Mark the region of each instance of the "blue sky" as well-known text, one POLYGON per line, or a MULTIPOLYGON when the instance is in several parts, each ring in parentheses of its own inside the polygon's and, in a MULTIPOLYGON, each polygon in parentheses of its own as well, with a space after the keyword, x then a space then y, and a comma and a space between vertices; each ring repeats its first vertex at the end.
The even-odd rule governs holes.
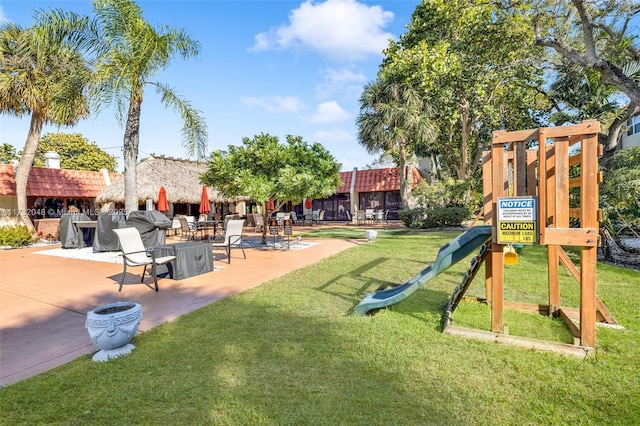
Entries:
MULTIPOLYGON (((208 125, 209 151, 239 144, 242 138, 265 132, 284 140, 286 134, 300 135, 308 142, 319 142, 335 156, 345 170, 368 165, 377 157, 368 154, 358 143, 355 121, 359 111, 358 99, 365 84, 374 80, 389 39, 396 39, 405 31, 418 0, 359 1, 353 0, 299 1, 280 1, 157 0, 138 2, 144 12, 145 19, 158 28, 163 25, 181 28, 202 44, 202 52, 196 59, 175 59, 168 69, 157 75, 156 80, 172 87, 202 113, 208 125)), ((145 90, 140 129, 140 158, 153 154, 188 158, 181 139, 180 115, 161 106, 153 88, 145 90)), ((80 133, 120 160, 118 171, 122 171, 122 151, 123 129, 112 110, 106 110, 70 128, 46 126, 42 132, 80 133)), ((33 11, 37 9, 61 8, 88 15, 91 10, 91 0, 57 1, 1 0, 0 18, 28 26, 33 20, 33 11)), ((30 117, 16 118, 0 114, 0 143, 10 143, 21 151, 28 131, 30 117)))

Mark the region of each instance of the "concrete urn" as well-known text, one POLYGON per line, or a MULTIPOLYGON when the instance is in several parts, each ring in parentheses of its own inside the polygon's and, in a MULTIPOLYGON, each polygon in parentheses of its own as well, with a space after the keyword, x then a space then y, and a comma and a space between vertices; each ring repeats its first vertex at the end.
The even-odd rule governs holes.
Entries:
POLYGON ((96 362, 102 362, 128 354, 136 347, 130 342, 136 334, 139 324, 142 318, 142 308, 140 304, 133 302, 118 302, 101 306, 87 313, 85 326, 93 343, 100 349, 91 359, 96 362))
POLYGON ((377 230, 366 230, 365 232, 367 240, 368 241, 370 242, 375 240, 377 237, 377 230))

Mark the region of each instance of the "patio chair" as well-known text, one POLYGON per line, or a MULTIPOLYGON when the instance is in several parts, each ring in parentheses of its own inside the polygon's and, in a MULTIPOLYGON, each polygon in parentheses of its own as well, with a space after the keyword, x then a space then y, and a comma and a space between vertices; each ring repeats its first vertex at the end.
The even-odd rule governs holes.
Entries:
POLYGON ((291 211, 290 213, 290 217, 292 221, 293 226, 294 225, 298 224, 298 220, 297 215, 295 211, 291 211))
POLYGON ((325 210, 320 210, 318 214, 313 220, 314 223, 320 225, 324 222, 324 218, 325 210))
POLYGON ((181 232, 182 230, 181 237, 187 238, 185 240, 191 240, 195 239, 195 235, 199 232, 195 222, 189 223, 186 217, 180 217, 179 219, 181 226, 181 232))
POLYGON ((264 227, 264 219, 262 215, 263 214, 253 214, 255 229, 254 227, 254 232, 262 231, 264 227))
POLYGON ((211 243, 213 249, 218 248, 224 248, 228 258, 228 262, 230 265, 231 249, 234 246, 239 246, 242 250, 244 258, 246 259, 243 243, 243 231, 244 219, 236 220, 229 220, 226 227, 223 241, 211 243))
POLYGON ((172 220, 172 224, 170 228, 166 231, 171 231, 172 233, 172 235, 176 235, 181 231, 182 227, 182 226, 178 217, 174 217, 172 220))
POLYGON ((170 262, 177 257, 171 256, 156 257, 154 247, 145 249, 140 233, 136 228, 133 227, 113 229, 116 234, 119 241, 122 253, 124 267, 121 279, 119 283, 119 292, 122 288, 126 274, 127 266, 135 267, 136 266, 144 266, 141 281, 144 284, 144 279, 147 268, 151 264, 151 274, 153 277, 155 287, 155 291, 158 291, 157 273, 156 271, 157 265, 161 265, 166 264, 170 278, 173 278, 173 269, 170 262))

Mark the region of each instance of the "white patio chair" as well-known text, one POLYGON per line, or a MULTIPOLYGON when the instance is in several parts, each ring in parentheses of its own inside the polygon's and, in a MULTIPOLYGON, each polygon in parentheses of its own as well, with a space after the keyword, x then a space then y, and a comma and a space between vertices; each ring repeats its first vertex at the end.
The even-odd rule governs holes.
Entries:
POLYGON ((170 262, 177 257, 171 256, 156 257, 154 248, 145 249, 139 231, 133 227, 126 228, 114 229, 119 241, 122 253, 124 267, 121 280, 119 281, 120 286, 118 291, 121 291, 126 274, 127 266, 135 267, 136 266, 144 266, 141 282, 144 282, 144 277, 148 266, 151 265, 151 273, 153 277, 155 286, 155 291, 158 291, 158 286, 156 269, 157 265, 161 265, 166 264, 168 269, 170 278, 173 278, 173 269, 170 262))
POLYGON ((224 248, 227 254, 229 265, 230 263, 231 248, 238 245, 242 250, 244 258, 246 259, 243 243, 243 231, 244 219, 239 220, 235 220, 229 220, 226 227, 223 241, 211 243, 213 249, 218 248, 224 248))

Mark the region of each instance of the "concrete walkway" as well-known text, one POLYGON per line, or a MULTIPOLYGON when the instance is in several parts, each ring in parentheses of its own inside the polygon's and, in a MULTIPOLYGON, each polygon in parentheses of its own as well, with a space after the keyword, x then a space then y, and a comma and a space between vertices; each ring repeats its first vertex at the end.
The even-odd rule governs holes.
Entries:
MULTIPOLYGON (((72 259, 34 254, 38 251, 59 247, 55 246, 6 250, 0 250, 0 386, 5 386, 33 376, 98 350, 91 341, 84 326, 87 312, 99 306, 119 301, 134 301, 142 305, 144 317, 138 330, 142 332, 225 297, 238 293, 354 246, 359 242, 334 239, 313 239, 321 243, 302 250, 246 249, 247 259, 243 259, 241 250, 232 250, 232 262, 227 265, 224 250, 214 250, 214 264, 219 270, 182 280, 160 279, 157 293, 137 280, 133 273, 142 273, 142 268, 129 269, 122 292, 118 292, 118 281, 122 272, 121 264, 72 259)), ((146 278, 145 282, 152 282, 152 278, 146 278)), ((294 233, 301 232, 297 227, 294 233)))

